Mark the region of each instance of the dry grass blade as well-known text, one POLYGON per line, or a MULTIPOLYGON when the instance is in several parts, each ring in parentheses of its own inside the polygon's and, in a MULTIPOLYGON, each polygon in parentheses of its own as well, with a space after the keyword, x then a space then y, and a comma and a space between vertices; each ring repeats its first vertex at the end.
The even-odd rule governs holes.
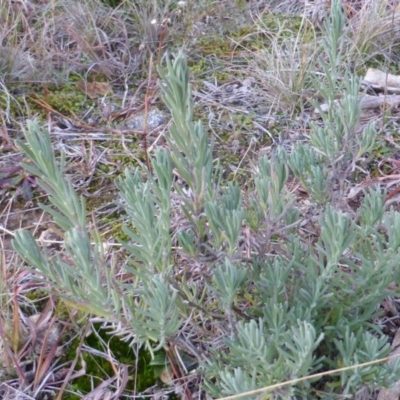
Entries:
POLYGON ((348 56, 353 63, 357 61, 365 62, 376 57, 377 53, 381 55, 389 62, 396 61, 398 57, 391 52, 392 43, 397 43, 400 39, 399 21, 400 15, 396 13, 393 6, 390 6, 388 1, 384 0, 366 0, 361 2, 361 8, 349 22, 349 33, 350 43, 348 56))
POLYGON ((21 382, 24 386, 28 386, 29 384, 28 380, 20 364, 20 362, 12 349, 9 345, 9 339, 4 328, 5 327, 3 318, 0 321, 0 336, 2 343, 2 358, 5 360, 6 364, 9 368, 9 373, 16 372, 21 382), (11 368, 12 365, 13 371, 11 368))
POLYGON ((76 351, 75 358, 72 360, 71 365, 63 381, 59 391, 57 395, 56 400, 62 400, 62 397, 69 382, 76 378, 86 375, 86 365, 81 354, 82 347, 84 343, 85 338, 90 329, 91 324, 88 322, 81 332, 81 337, 78 345, 76 351), (82 362, 82 367, 80 371, 75 371, 76 366, 80 357, 82 362))
POLYGON ((261 50, 257 50, 253 52, 252 57, 249 61, 251 74, 260 82, 268 99, 269 97, 269 104, 273 104, 275 108, 281 109, 292 115, 301 103, 307 96, 307 90, 310 89, 311 78, 317 69, 316 62, 317 47, 316 42, 316 35, 313 29, 303 17, 300 27, 295 38, 289 33, 291 29, 283 24, 276 29, 276 32, 270 33, 268 28, 262 20, 257 20, 257 35, 265 36, 267 44, 263 46, 261 50))
MULTIPOLYGON (((56 326, 58 318, 54 314, 49 323, 46 323, 46 329, 42 341, 40 353, 38 358, 38 362, 35 377, 33 383, 33 390, 37 391, 39 387, 45 380, 46 375, 49 370, 54 363, 58 348, 58 345, 66 329, 66 326, 60 331, 58 326, 56 326)), ((37 329, 42 332, 41 334, 43 335, 43 326, 40 330, 40 323, 37 329)), ((39 323, 40 317, 38 322, 39 323)))

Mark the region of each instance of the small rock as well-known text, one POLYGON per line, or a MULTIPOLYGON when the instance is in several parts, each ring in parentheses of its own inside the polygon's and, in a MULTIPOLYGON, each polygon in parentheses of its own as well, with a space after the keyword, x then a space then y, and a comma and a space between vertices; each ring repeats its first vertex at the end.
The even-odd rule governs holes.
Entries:
MULTIPOLYGON (((152 130, 162 125, 167 123, 167 115, 156 108, 153 108, 147 113, 146 130, 152 130)), ((124 130, 128 129, 136 131, 143 131, 145 126, 145 120, 146 114, 143 110, 143 112, 136 114, 132 117, 124 121, 125 122, 118 127, 124 130)))

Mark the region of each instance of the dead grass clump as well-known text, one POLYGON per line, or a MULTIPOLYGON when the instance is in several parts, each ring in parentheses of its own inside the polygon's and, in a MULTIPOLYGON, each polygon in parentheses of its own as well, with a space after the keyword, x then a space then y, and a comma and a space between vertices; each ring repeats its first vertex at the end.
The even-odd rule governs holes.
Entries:
POLYGON ((289 22, 277 16, 267 18, 262 14, 255 17, 255 31, 251 34, 258 38, 259 48, 251 52, 249 56, 249 74, 259 81, 264 93, 267 103, 273 105, 275 110, 280 110, 292 116, 304 99, 317 69, 317 34, 305 18, 289 22), (272 22, 274 29, 269 26, 272 22))
POLYGON ((23 7, 18 7, 9 0, 2 0, 2 18, 3 23, 0 33, 0 38, 2 45, 2 64, 3 76, 8 82, 16 80, 24 81, 31 80, 59 82, 66 79, 71 72, 83 74, 95 72, 107 77, 112 78, 129 75, 138 70, 141 59, 141 36, 134 20, 127 18, 125 12, 121 9, 114 10, 98 1, 73 2, 69 1, 39 4, 28 3, 23 7))
POLYGON ((383 62, 396 62, 396 56, 393 49, 400 44, 399 13, 395 10, 394 5, 384 0, 372 1, 374 0, 367 0, 351 3, 343 2, 347 13, 347 27, 344 33, 347 37, 347 48, 345 61, 350 65, 363 66, 368 62, 379 59, 383 62))

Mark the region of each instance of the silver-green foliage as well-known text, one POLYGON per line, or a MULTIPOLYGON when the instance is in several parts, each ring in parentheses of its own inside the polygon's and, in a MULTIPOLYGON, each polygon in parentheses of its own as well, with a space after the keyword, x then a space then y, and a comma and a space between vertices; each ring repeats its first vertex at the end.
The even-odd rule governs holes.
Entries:
MULTIPOLYGON (((379 305, 383 299, 394 294, 389 288, 391 282, 398 280, 400 256, 396 234, 393 226, 386 230, 390 237, 386 238, 383 230, 386 224, 398 223, 398 212, 390 211, 391 218, 379 219, 375 225, 358 225, 349 219, 348 215, 328 207, 321 219, 321 235, 316 245, 306 248, 298 237, 291 235, 285 248, 287 254, 254 261, 251 266, 252 274, 249 279, 254 307, 252 315, 260 317, 249 322, 239 322, 236 336, 226 342, 228 351, 214 353, 213 360, 208 367, 209 377, 218 377, 216 383, 210 379, 207 386, 213 395, 237 393, 239 386, 242 391, 258 388, 325 370, 358 364, 387 356, 390 350, 387 338, 371 322, 380 314, 379 305), (389 242, 398 246, 391 249, 389 242)), ((322 383, 327 400, 334 394, 354 394, 362 388, 375 389, 394 381, 400 367, 398 362, 393 366, 381 365, 344 372, 339 376, 332 376, 329 382, 322 383)), ((312 390, 310 381, 277 392, 273 398, 310 398, 312 390)), ((377 192, 368 192, 365 203, 379 203, 383 195, 377 192)), ((370 213, 367 207, 361 213, 361 219, 370 213)))
POLYGON ((345 22, 344 8, 340 0, 336 0, 331 3, 330 18, 326 19, 321 51, 320 65, 323 73, 323 79, 319 75, 315 80, 315 87, 325 102, 326 110, 318 104, 314 104, 322 119, 323 124, 311 123, 310 143, 295 146, 289 158, 289 164, 295 175, 306 189, 311 193, 316 201, 323 204, 331 200, 337 200, 343 197, 346 191, 345 178, 356 169, 356 164, 364 155, 372 150, 377 136, 377 132, 372 123, 361 129, 359 127, 361 113, 360 98, 360 79, 345 66, 343 60, 349 42, 345 22))
POLYGON ((146 343, 150 350, 152 341, 157 349, 165 345, 167 338, 174 334, 180 326, 176 304, 177 294, 163 277, 168 272, 170 244, 169 227, 169 196, 165 196, 165 187, 169 187, 172 173, 169 155, 159 150, 154 160, 154 168, 158 173, 156 190, 150 190, 148 184, 138 180, 138 174, 131 174, 128 170, 120 183, 123 187, 121 193, 127 204, 125 209, 134 222, 139 233, 126 229, 127 234, 132 238, 132 242, 125 245, 132 255, 129 260, 133 267, 125 266, 128 271, 134 270, 134 277, 143 277, 128 285, 115 279, 115 269, 106 262, 102 243, 96 231, 90 232, 87 228, 85 198, 79 198, 68 179, 63 175, 63 158, 60 166, 56 166, 56 159, 51 147, 50 135, 35 122, 28 122, 28 128, 25 133, 28 144, 19 144, 35 165, 23 165, 27 170, 39 177, 38 183, 50 194, 49 199, 53 207, 41 205, 43 209, 51 214, 56 222, 65 232, 64 247, 63 251, 53 257, 49 257, 45 250, 41 250, 29 231, 19 230, 15 234, 14 248, 31 267, 40 271, 44 279, 51 284, 52 290, 77 308, 103 318, 118 333, 128 338, 133 342, 146 343))
MULTIPOLYGON (((167 137, 169 150, 158 149, 152 159, 152 170, 127 171, 118 181, 122 204, 127 216, 125 232, 130 239, 123 245, 129 254, 124 267, 131 280, 120 281, 116 278, 115 267, 107 263, 98 233, 87 228, 84 198, 79 198, 63 172, 63 160, 57 165, 48 133, 36 123, 29 123, 25 135, 28 144, 19 144, 33 164, 25 165, 26 169, 40 178, 39 183, 50 195, 51 206, 43 206, 65 233, 64 251, 53 258, 40 248, 29 232, 16 232, 14 247, 31 268, 52 285, 53 291, 79 307, 104 319, 115 333, 134 343, 146 344, 149 349, 168 348, 172 343, 182 352, 196 358, 205 375, 205 388, 214 396, 230 395, 318 372, 377 359, 388 355, 390 349, 386 336, 372 323, 379 314, 379 304, 387 297, 396 294, 391 283, 400 277, 400 213, 384 208, 383 195, 378 191, 368 191, 356 218, 326 203, 331 199, 327 182, 339 162, 356 163, 357 159, 345 152, 339 161, 340 143, 352 141, 351 149, 359 148, 350 130, 330 131, 322 143, 316 130, 311 146, 297 147, 289 160, 285 151, 280 149, 270 158, 261 158, 245 196, 236 184, 223 185, 221 170, 212 157, 213 147, 201 122, 193 123, 193 102, 190 91, 189 72, 185 58, 180 53, 160 72, 163 97, 172 114, 173 122, 167 137), (311 242, 301 239, 298 228, 302 222, 286 183, 291 172, 297 176, 322 207, 319 221, 320 233, 311 242), (189 260, 187 265, 201 266, 206 272, 200 281, 191 281, 175 263, 176 259, 189 260), (201 351, 189 343, 183 343, 200 330, 203 336, 201 351), (210 326, 201 331, 202 319, 210 326)), ((272 393, 270 398, 312 398, 318 389, 319 397, 328 399, 337 394, 354 394, 361 389, 374 390, 391 383, 400 372, 400 363, 394 363, 347 371, 324 380, 303 382, 272 393)), ((355 101, 347 106, 354 107, 357 116, 357 105, 355 101)), ((338 31, 340 19, 332 24, 338 31)))

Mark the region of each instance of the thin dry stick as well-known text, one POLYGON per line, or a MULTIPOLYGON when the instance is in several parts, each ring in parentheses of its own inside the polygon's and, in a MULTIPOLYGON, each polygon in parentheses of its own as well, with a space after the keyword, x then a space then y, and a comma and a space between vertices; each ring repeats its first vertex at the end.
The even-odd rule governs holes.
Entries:
POLYGON ((150 58, 148 76, 147 89, 144 102, 145 112, 144 110, 143 132, 144 143, 145 157, 146 165, 149 172, 151 173, 151 166, 149 160, 148 148, 147 141, 147 122, 149 107, 149 102, 151 97, 149 92, 151 87, 153 68, 153 56, 151 53, 150 58))
POLYGON ((239 394, 229 396, 216 399, 217 400, 229 400, 238 399, 246 396, 260 394, 265 392, 269 392, 276 389, 279 389, 286 386, 294 385, 294 384, 312 379, 334 374, 341 372, 352 370, 388 361, 392 359, 396 358, 400 356, 400 354, 396 354, 388 357, 347 367, 342 368, 323 372, 287 381, 269 386, 263 388, 241 393, 239 394))
MULTIPOLYGON (((388 84, 388 80, 389 70, 390 69, 386 68, 386 76, 384 88, 384 103, 383 109, 382 128, 384 127, 385 123, 385 112, 388 106, 386 103, 387 92, 388 84)), ((394 31, 393 33, 394 28, 394 24, 395 14, 398 7, 398 6, 395 8, 393 8, 391 20, 391 24, 390 29, 391 33, 391 37, 394 37, 394 31)), ((389 58, 393 57, 392 56, 392 53, 393 41, 390 41, 389 46, 389 58)))
MULTIPOLYGON (((153 55, 151 52, 150 56, 148 76, 147 87, 144 104, 145 109, 144 114, 144 123, 143 127, 144 139, 144 145, 146 161, 146 165, 148 170, 151 174, 151 165, 149 161, 149 151, 147 141, 147 121, 150 98, 154 96, 155 89, 152 86, 153 64, 153 55), (151 89, 151 95, 149 94, 151 89)), ((159 65, 161 57, 161 52, 166 34, 166 27, 162 26, 162 30, 159 37, 159 41, 157 61, 157 65, 159 65)))
MULTIPOLYGON (((61 400, 64 392, 67 386, 70 381, 76 365, 78 361, 80 355, 81 349, 84 343, 86 336, 89 331, 90 327, 90 323, 87 323, 82 334, 78 347, 76 351, 76 355, 66 376, 64 379, 64 382, 60 389, 60 390, 56 398, 56 400, 61 400)), ((86 373, 86 370, 84 370, 84 373, 86 373)), ((84 365, 82 368, 85 369, 84 365)))

